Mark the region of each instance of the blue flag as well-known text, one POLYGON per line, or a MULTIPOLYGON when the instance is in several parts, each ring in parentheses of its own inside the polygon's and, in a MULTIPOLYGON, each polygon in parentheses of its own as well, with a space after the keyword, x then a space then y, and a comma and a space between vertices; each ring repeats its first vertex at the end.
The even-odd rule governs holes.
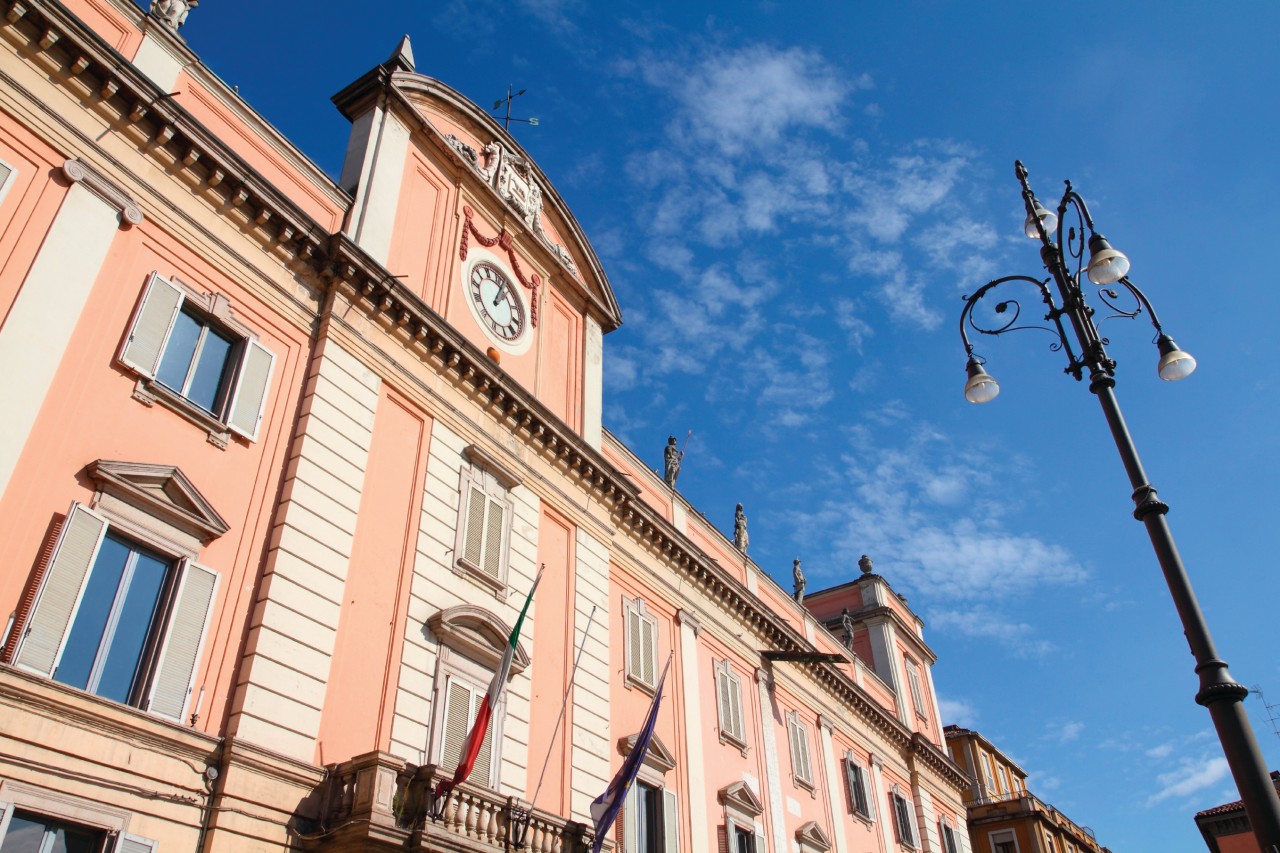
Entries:
POLYGON ((657 683, 654 697, 645 722, 631 751, 603 794, 591 803, 590 811, 595 824, 595 838, 591 853, 600 853, 605 836, 610 830, 645 757, 653 736, 666 675, 670 664, 669 659, 657 683))

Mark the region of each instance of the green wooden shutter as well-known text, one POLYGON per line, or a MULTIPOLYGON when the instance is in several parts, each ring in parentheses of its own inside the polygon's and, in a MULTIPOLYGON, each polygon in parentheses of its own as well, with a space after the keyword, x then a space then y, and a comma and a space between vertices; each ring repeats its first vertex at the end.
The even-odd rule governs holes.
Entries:
POLYGON ((77 502, 69 510, 25 632, 15 658, 15 665, 49 678, 57 664, 63 642, 70 625, 84 585, 108 526, 107 520, 77 502))
POLYGON ((153 272, 120 355, 122 362, 148 377, 155 376, 170 331, 184 299, 183 291, 153 272))
POLYGON ((185 565, 163 641, 146 708, 153 713, 171 720, 182 722, 202 646, 206 623, 215 596, 218 576, 211 570, 188 561, 185 565))
POLYGON ((228 426, 232 431, 252 441, 257 439, 260 424, 265 407, 275 355, 255 341, 247 340, 231 405, 229 409, 228 426))

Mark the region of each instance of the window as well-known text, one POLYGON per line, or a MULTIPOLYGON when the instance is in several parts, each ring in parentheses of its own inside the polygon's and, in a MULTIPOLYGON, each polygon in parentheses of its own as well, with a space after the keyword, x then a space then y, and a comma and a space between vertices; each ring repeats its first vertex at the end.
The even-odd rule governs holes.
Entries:
POLYGON ((455 565, 458 570, 497 590, 505 590, 509 558, 513 505, 510 490, 519 482, 499 465, 497 461, 476 446, 470 446, 463 452, 470 463, 462 469, 460 511, 455 552, 457 556, 455 565))
POLYGON ((788 733, 793 772, 793 780, 805 787, 812 788, 813 782, 808 740, 808 733, 806 725, 800 720, 798 712, 792 711, 787 714, 788 733))
POLYGON ((928 718, 923 696, 922 678, 919 665, 916 661, 910 658, 906 658, 906 665, 910 690, 915 711, 918 716, 923 719, 928 718))
POLYGON ((742 703, 742 690, 740 678, 733 673, 727 659, 716 663, 715 667, 720 731, 721 741, 729 740, 740 747, 745 747, 745 736, 742 703))
POLYGON ((949 819, 945 817, 939 821, 939 834, 942 841, 942 853, 958 853, 958 849, 955 832, 950 823, 949 819))
POLYGON ((15 811, 3 836, 2 849, 5 853, 104 853, 108 834, 103 831, 79 826, 21 811, 15 811))
MULTIPOLYGON (((467 740, 487 691, 487 687, 469 683, 459 676, 451 675, 446 677, 444 723, 441 754, 439 763, 442 773, 451 774, 460 761, 467 740)), ((492 747, 497 720, 491 718, 491 724, 486 732, 474 765, 469 781, 486 788, 494 788, 492 747)))
POLYGON ((1019 850, 1013 830, 1001 830, 1003 831, 993 832, 989 836, 993 853, 1019 853, 1019 850))
POLYGON ((154 853, 156 842, 127 833, 131 813, 74 797, 61 792, 30 786, 10 779, 5 781, 3 790, 8 802, 0 802, 0 850, 4 853, 154 853))
POLYGON ((638 599, 625 601, 626 644, 627 676, 629 681, 652 691, 656 685, 656 676, 658 627, 656 618, 649 614, 643 599, 638 599))
POLYGON ((718 800, 724 808, 724 822, 717 832, 723 834, 718 849, 730 853, 768 853, 768 846, 761 826, 756 822, 763 813, 763 803, 746 782, 738 781, 718 790, 718 800))
POLYGON ((120 361, 142 376, 134 395, 146 403, 161 402, 206 427, 225 444, 228 431, 250 440, 256 440, 266 401, 275 355, 258 343, 253 334, 233 318, 226 298, 216 294, 204 294, 153 273, 150 279, 120 353, 120 361))
POLYGON ((623 811, 624 838, 623 853, 679 853, 678 837, 679 819, 678 802, 675 792, 637 779, 628 792, 623 811))
POLYGON ((985 780, 986 796, 990 796, 995 789, 995 783, 990 756, 985 753, 981 753, 980 758, 985 780))
MULTIPOLYGON (((438 612, 428 619, 429 634, 440 643, 440 650, 436 666, 429 753, 430 759, 447 776, 452 774, 459 762, 467 739, 509 640, 511 628, 491 613, 473 605, 463 605, 438 612)), ((469 779, 475 785, 496 789, 500 780, 501 756, 505 715, 505 698, 493 708, 490 723, 469 779)), ((529 656, 521 643, 515 652, 509 676, 513 677, 529 666, 529 656)))
POLYGON ((856 762, 851 753, 846 755, 845 762, 846 777, 850 808, 853 813, 869 820, 873 819, 868 792, 869 788, 867 774, 864 768, 856 762))
POLYGON ((13 184, 17 174, 17 170, 9 164, 0 160, 0 202, 2 202, 13 184))
POLYGON ((903 797, 896 786, 890 795, 895 819, 895 826, 898 842, 903 845, 915 848, 915 834, 913 828, 910 803, 903 797))
POLYGON ((1001 793, 1007 793, 1011 791, 1009 784, 1009 778, 1004 766, 998 764, 997 769, 999 788, 1001 793))
POLYGON ((38 588, 14 655, 16 666, 117 702, 132 705, 182 723, 206 624, 216 589, 217 574, 187 558, 161 552, 142 541, 147 532, 76 503, 72 507, 60 531, 45 570, 35 580, 38 588))

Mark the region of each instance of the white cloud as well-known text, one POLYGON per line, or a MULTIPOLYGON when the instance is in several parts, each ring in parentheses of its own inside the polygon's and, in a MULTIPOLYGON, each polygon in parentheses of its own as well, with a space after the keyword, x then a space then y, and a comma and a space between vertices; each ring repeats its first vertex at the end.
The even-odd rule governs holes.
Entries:
POLYGON ((1146 805, 1149 807, 1167 799, 1184 797, 1202 790, 1218 783, 1226 777, 1229 769, 1225 758, 1219 755, 1204 755, 1197 758, 1182 758, 1177 768, 1169 772, 1158 775, 1156 781, 1159 789, 1147 798, 1146 805))
POLYGON ((1061 743, 1069 743, 1078 740, 1085 726, 1083 722, 1077 721, 1068 721, 1060 723, 1051 723, 1049 727, 1049 737, 1061 743))
POLYGON ((953 633, 972 638, 996 641, 1019 657, 1043 657, 1057 649, 1051 642, 1035 637, 1035 630, 1029 623, 1006 620, 984 608, 960 611, 947 609, 930 610, 928 616, 929 627, 934 630, 953 633))
POLYGON ((1170 743, 1164 743, 1144 751, 1147 756, 1154 759, 1162 759, 1167 757, 1173 753, 1175 747, 1170 743))
POLYGON ((746 151, 773 147, 786 135, 800 128, 836 128, 838 111, 849 89, 839 72, 814 52, 794 47, 780 50, 763 45, 751 45, 735 50, 714 49, 689 67, 679 62, 649 63, 644 74, 650 82, 670 90, 682 107, 671 130, 673 136, 716 148, 721 155, 736 156, 746 151))
POLYGON ((963 700, 949 699, 940 697, 938 701, 940 713, 945 724, 966 727, 972 727, 976 725, 978 720, 978 712, 972 704, 963 700))

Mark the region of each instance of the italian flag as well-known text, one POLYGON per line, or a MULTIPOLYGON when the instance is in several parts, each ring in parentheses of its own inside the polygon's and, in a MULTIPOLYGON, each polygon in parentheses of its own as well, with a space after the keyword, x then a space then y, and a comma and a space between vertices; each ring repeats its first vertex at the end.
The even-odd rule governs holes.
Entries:
POLYGON ((538 574, 512 630, 504 653, 466 741, 459 763, 452 778, 438 782, 435 794, 436 799, 446 797, 455 786, 465 781, 471 773, 489 727, 493 710, 498 703, 506 686, 522 626, 542 574, 541 568, 538 574))

